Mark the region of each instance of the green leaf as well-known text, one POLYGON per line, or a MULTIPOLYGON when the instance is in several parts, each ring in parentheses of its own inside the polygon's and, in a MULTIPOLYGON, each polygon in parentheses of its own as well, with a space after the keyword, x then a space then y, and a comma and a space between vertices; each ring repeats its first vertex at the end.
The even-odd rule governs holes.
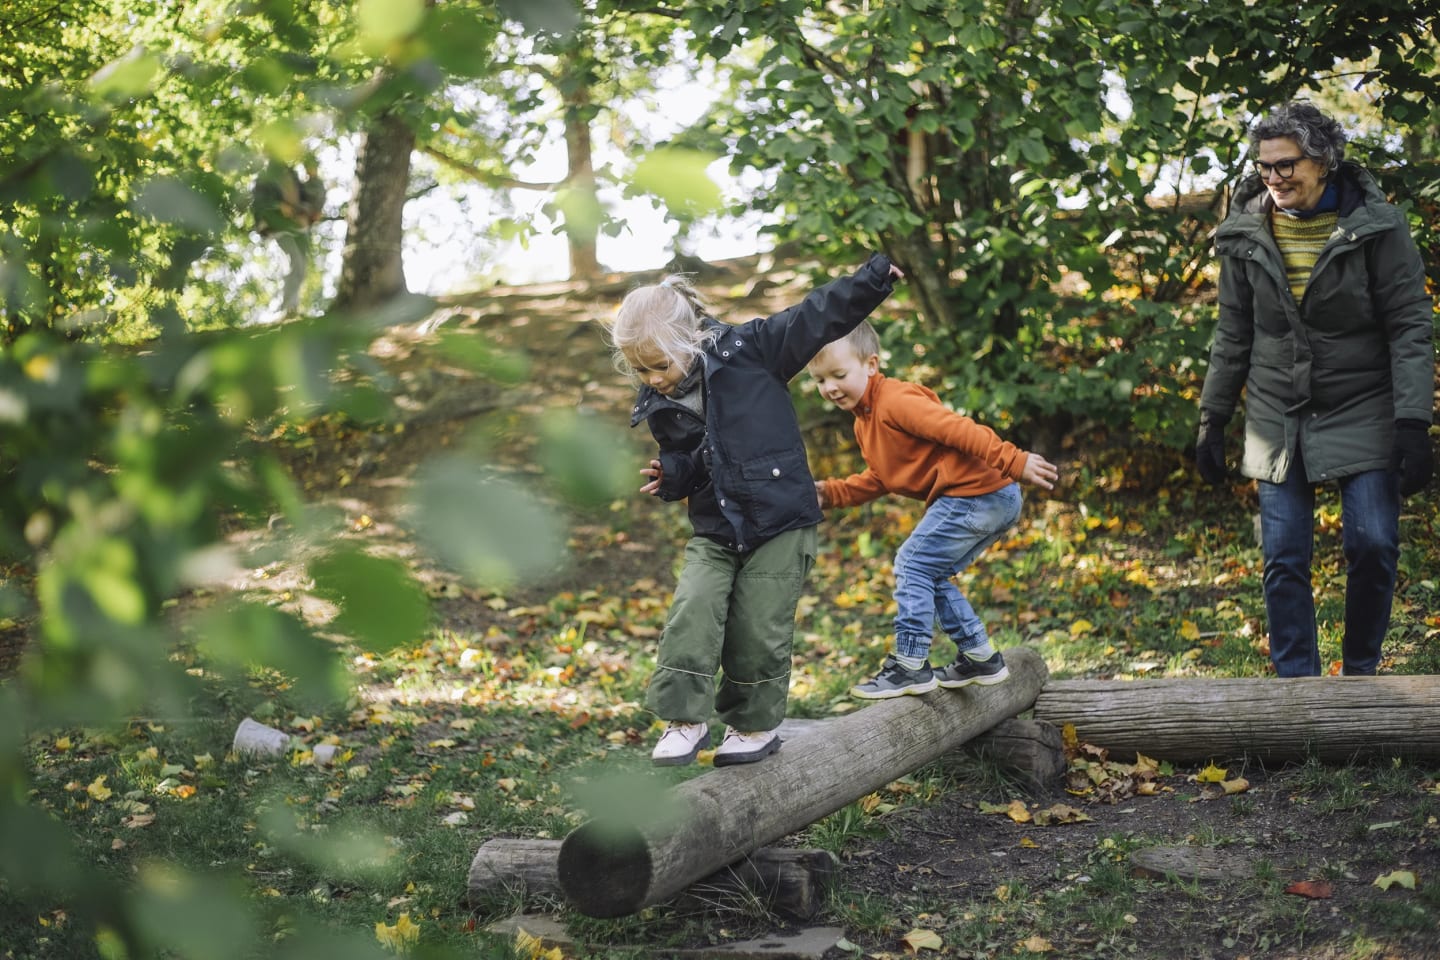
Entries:
POLYGON ((563 536, 558 519, 515 483, 492 475, 489 466, 471 455, 457 454, 433 459, 419 469, 411 503, 419 535, 437 557, 481 586, 499 586, 548 570, 561 555, 563 536))
POLYGON ((380 651, 421 640, 430 623, 429 601, 421 588, 412 578, 405 564, 399 560, 372 556, 355 549, 336 551, 308 565, 314 579, 316 595, 340 605, 340 612, 330 624, 331 628, 352 638, 365 649, 380 651))
POLYGON ((129 54, 106 65, 91 76, 89 83, 91 90, 100 97, 110 99, 129 99, 148 93, 161 69, 160 58, 137 46, 129 54))
POLYGON ((680 148, 662 148, 650 152, 636 165, 631 181, 636 188, 659 197, 672 212, 696 216, 718 212, 723 206, 723 198, 719 186, 708 176, 707 167, 717 159, 716 155, 680 148))
POLYGON ((217 233, 224 229, 225 223, 213 202, 182 181, 171 178, 156 178, 145 183, 140 187, 135 202, 137 211, 156 220, 176 225, 192 232, 206 234, 217 233))
POLYGON ((609 502, 633 491, 642 481, 628 438, 617 426, 592 415, 570 411, 554 411, 542 420, 540 460, 550 478, 569 501, 582 505, 595 506, 609 502))
POLYGON ((357 0, 355 17, 362 45, 373 52, 380 52, 394 42, 415 32, 422 22, 425 12, 425 0, 357 0))

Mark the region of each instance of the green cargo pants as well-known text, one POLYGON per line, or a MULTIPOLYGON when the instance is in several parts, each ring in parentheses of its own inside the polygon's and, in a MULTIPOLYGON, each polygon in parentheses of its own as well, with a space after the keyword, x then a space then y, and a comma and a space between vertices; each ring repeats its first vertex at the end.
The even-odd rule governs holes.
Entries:
POLYGON ((746 733, 777 728, 786 715, 796 608, 818 547, 815 526, 785 532, 750 553, 738 553, 703 537, 692 537, 685 546, 684 561, 659 647, 656 670, 647 689, 646 705, 663 720, 691 723, 709 720, 712 707, 724 723, 746 733), (715 680, 717 671, 724 671, 717 691, 715 680))

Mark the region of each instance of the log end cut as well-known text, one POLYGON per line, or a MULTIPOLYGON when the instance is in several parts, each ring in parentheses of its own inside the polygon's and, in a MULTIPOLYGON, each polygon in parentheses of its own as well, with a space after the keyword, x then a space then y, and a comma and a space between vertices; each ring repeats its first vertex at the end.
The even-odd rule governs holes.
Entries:
POLYGON ((582 825, 567 835, 560 847, 557 869, 560 886, 571 905, 579 912, 592 917, 605 919, 628 915, 644 906, 651 891, 653 876, 650 848, 640 829, 595 821, 582 825))

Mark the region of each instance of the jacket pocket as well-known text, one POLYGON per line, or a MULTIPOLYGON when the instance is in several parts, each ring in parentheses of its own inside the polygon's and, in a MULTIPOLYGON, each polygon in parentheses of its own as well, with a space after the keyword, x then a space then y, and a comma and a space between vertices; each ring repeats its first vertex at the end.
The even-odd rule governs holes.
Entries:
POLYGON ((765 534, 787 525, 798 517, 805 516, 808 512, 818 512, 818 505, 811 511, 806 508, 815 502, 814 487, 805 456, 802 451, 755 458, 742 463, 740 469, 745 499, 750 505, 751 512, 759 532, 765 534))

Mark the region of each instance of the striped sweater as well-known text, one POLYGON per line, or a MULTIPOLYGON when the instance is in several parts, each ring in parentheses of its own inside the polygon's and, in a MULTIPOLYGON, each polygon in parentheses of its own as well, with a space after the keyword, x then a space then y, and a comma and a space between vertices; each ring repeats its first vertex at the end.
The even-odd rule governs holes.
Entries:
POLYGON ((1274 237, 1283 257, 1288 285, 1297 304, 1301 302, 1315 264, 1328 239, 1338 223, 1338 213, 1334 211, 1319 213, 1305 219, 1289 216, 1276 210, 1271 216, 1271 226, 1274 237))

